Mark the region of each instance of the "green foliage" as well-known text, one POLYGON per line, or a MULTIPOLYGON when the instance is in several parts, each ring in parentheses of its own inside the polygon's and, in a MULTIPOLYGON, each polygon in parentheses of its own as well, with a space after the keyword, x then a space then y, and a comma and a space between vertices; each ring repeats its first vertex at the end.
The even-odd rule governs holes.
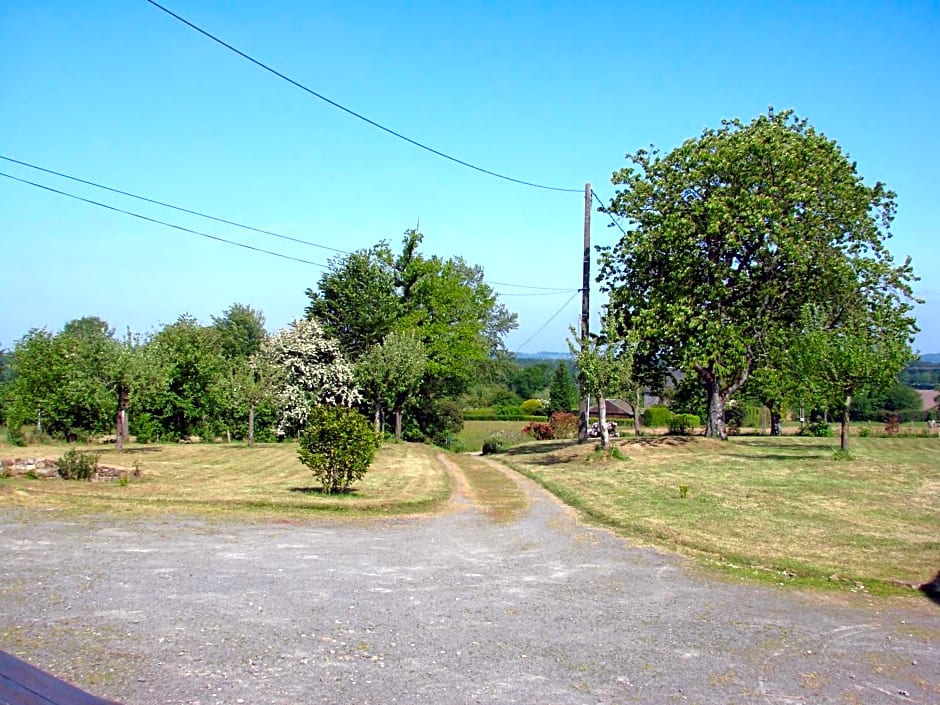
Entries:
POLYGON ((667 427, 674 413, 668 407, 660 406, 651 406, 644 410, 642 417, 643 425, 649 427, 657 428, 658 427, 667 427))
POLYGON ((449 437, 462 431, 465 416, 459 405, 449 399, 440 399, 438 400, 416 400, 412 405, 410 413, 415 419, 417 432, 408 440, 428 440, 439 445, 449 437))
POLYGON ((386 243, 330 261, 330 270, 322 275, 317 291, 307 289, 310 304, 306 310, 307 317, 321 321, 327 333, 336 337, 354 361, 393 331, 413 331, 426 347, 428 363, 420 393, 427 400, 459 396, 478 378, 481 369, 493 364, 494 356, 502 350, 502 335, 516 327, 516 317, 499 304, 494 290, 483 281, 483 270, 458 258, 425 257, 417 251, 423 236, 413 229, 404 234, 401 256, 394 256, 386 243))
POLYGON ((395 439, 402 440, 402 414, 407 403, 418 391, 428 364, 427 349, 415 331, 398 332, 393 330, 378 344, 373 346, 360 358, 355 368, 356 379, 366 396, 373 401, 376 409, 388 408, 395 417, 395 439))
POLYGON ((556 411, 550 417, 548 422, 552 430, 553 437, 559 439, 568 439, 577 437, 578 427, 578 417, 570 412, 560 411, 556 411))
POLYGON ((27 445, 27 441, 22 429, 22 425, 19 420, 14 417, 8 417, 7 422, 7 441, 11 446, 24 447, 27 445))
POLYGON ((909 363, 899 375, 900 382, 918 389, 935 389, 940 387, 940 363, 936 362, 929 362, 922 360, 916 360, 909 363))
POLYGON ((70 480, 80 480, 84 481, 91 480, 95 475, 97 468, 98 455, 93 453, 87 453, 79 451, 75 449, 70 449, 61 457, 57 461, 57 469, 58 473, 63 479, 70 480))
POLYGON ((570 412, 578 407, 578 391, 569 371, 568 365, 563 361, 559 361, 552 376, 549 392, 549 402, 548 411, 550 415, 556 412, 570 412))
POLYGON ((521 398, 525 399, 537 397, 548 389, 551 383, 553 372, 551 363, 543 360, 537 361, 517 361, 508 375, 507 383, 509 388, 521 398))
POLYGON ((527 416, 541 415, 547 410, 543 401, 539 399, 531 398, 533 399, 528 399, 520 404, 520 408, 523 414, 527 416))
POLYGON ((491 434, 483 441, 482 450, 483 455, 495 454, 504 452, 513 446, 513 442, 509 434, 501 431, 498 431, 491 434))
POLYGON ((307 416, 307 426, 299 440, 299 455, 301 462, 312 470, 315 476, 322 484, 324 493, 331 494, 347 491, 350 485, 364 476, 374 459, 377 446, 376 437, 367 420, 356 410, 344 407, 326 406, 316 406, 310 410, 307 416))
POLYGON ((668 423, 669 433, 673 435, 689 435, 702 424, 698 416, 691 414, 674 414, 669 419, 668 423))
POLYGON ((224 311, 221 317, 211 316, 212 327, 217 335, 219 350, 227 360, 245 359, 258 352, 267 335, 264 325, 265 321, 263 312, 257 311, 250 306, 238 303, 234 303, 224 311))
POLYGON ((862 298, 871 301, 886 289, 902 314, 913 275, 907 266, 895 268, 884 244, 895 209, 894 196, 881 182, 868 188, 840 147, 790 111, 769 112, 746 124, 734 119, 687 141, 668 154, 643 150, 629 156, 631 164, 613 176, 620 187, 608 211, 624 218, 630 226, 617 245, 603 252, 599 279, 609 296, 611 311, 640 336, 642 348, 661 364, 698 376, 709 398, 707 436, 724 437, 723 406, 755 370, 766 363, 761 349, 799 338, 799 312, 804 305, 828 306, 840 297, 849 271, 870 283, 862 298))
POLYGON ((799 435, 815 437, 832 437, 832 431, 829 423, 821 420, 816 420, 808 423, 800 430, 799 435))

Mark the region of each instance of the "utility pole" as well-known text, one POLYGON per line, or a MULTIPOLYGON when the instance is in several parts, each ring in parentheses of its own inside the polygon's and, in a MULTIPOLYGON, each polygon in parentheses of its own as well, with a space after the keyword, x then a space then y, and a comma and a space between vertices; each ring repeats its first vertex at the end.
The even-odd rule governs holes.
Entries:
MULTIPOLYGON (((591 246, 590 237, 590 230, 592 203, 592 190, 590 182, 585 184, 584 214, 582 298, 580 336, 580 343, 582 351, 587 347, 589 336, 590 297, 591 259, 590 250, 591 246)), ((584 373, 580 370, 578 379, 579 383, 579 409, 578 440, 580 444, 588 440, 589 400, 586 390, 586 379, 584 373)))

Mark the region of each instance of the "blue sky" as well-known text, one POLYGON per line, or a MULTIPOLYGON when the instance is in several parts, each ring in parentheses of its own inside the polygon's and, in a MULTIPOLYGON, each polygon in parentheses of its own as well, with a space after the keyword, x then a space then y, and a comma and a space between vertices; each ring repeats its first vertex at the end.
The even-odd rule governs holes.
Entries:
MULTIPOLYGON (((919 350, 940 352, 940 256, 936 186, 940 181, 940 9, 935 2, 626 3, 248 2, 166 0, 169 8, 327 97, 441 151, 515 178, 577 189, 590 181, 605 203, 613 193, 609 175, 625 164, 624 153, 653 144, 667 150, 727 117, 753 118, 769 107, 794 109, 843 147, 868 183, 883 181, 899 194, 891 250, 899 260, 910 254, 920 279, 919 350)), ((0 154, 168 202, 342 250, 366 247, 386 238, 397 245, 402 232, 420 222, 425 251, 481 264, 491 282, 569 289, 562 294, 494 284, 521 325, 506 341, 512 351, 564 350, 568 326, 578 320, 582 234, 583 195, 536 190, 467 170, 384 134, 264 72, 141 0, 86 3, 0 0, 0 154)), ((58 330, 69 319, 96 314, 118 328, 146 332, 187 312, 206 322, 237 300, 263 310, 272 329, 302 315, 306 297, 323 270, 179 232, 0 178, 0 245, 5 283, 0 319, 0 346, 9 347, 32 326, 58 330)), ((162 220, 322 264, 332 253, 180 214, 0 161, 0 171, 162 220)), ((616 238, 604 215, 593 214, 593 243, 612 244, 616 238)))

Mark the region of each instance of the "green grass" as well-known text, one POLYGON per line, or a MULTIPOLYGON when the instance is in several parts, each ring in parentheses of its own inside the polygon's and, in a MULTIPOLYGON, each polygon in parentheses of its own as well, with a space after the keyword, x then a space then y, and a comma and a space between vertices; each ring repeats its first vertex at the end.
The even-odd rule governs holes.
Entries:
POLYGON ((856 438, 851 443, 852 460, 834 458, 837 439, 744 437, 722 442, 701 438, 655 437, 617 440, 617 445, 630 461, 605 460, 593 452, 593 445, 578 446, 570 442, 545 442, 519 446, 500 458, 514 468, 536 480, 591 519, 639 542, 678 551, 740 577, 754 577, 766 581, 892 593, 904 590, 898 583, 920 583, 934 576, 940 564, 940 439, 856 438))
POLYGON ((469 420, 464 422, 464 427, 457 437, 462 443, 465 450, 469 452, 479 452, 482 448, 484 440, 493 433, 501 431, 509 435, 512 442, 516 444, 525 442, 531 439, 520 431, 527 425, 527 421, 477 421, 469 420))
MULTIPOLYGON (((433 448, 418 444, 388 444, 381 448, 371 469, 346 495, 323 495, 311 471, 298 461, 296 443, 260 444, 250 448, 242 444, 158 445, 130 445, 123 453, 101 445, 85 448, 100 454, 100 463, 122 466, 132 470, 137 464, 142 475, 126 483, 61 481, 20 478, 0 479, 0 505, 79 512, 142 513, 157 511, 205 515, 247 513, 262 518, 269 515, 307 516, 315 514, 380 515, 435 511, 450 497, 450 481, 433 448)), ((0 443, 0 457, 60 457, 68 449, 64 444, 15 448, 0 443)))

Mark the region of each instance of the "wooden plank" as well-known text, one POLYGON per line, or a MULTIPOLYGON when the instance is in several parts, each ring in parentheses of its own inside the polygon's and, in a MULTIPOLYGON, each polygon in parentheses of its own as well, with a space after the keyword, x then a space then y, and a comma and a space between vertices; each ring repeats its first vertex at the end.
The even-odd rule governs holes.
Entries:
POLYGON ((0 651, 0 705, 118 705, 117 703, 94 696, 51 675, 5 652, 0 651))

